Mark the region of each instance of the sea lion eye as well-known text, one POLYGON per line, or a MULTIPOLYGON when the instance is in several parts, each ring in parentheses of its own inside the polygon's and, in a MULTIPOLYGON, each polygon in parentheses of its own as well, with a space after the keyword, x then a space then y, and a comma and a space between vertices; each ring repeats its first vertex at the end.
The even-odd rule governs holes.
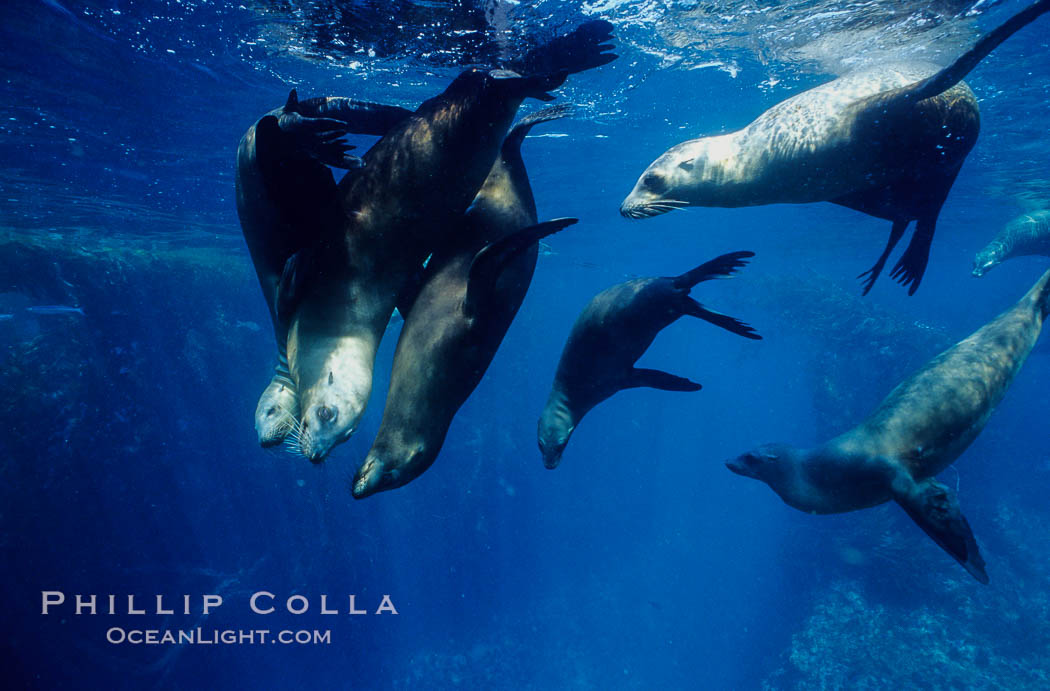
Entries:
POLYGON ((660 193, 666 190, 668 186, 666 180, 662 174, 651 172, 644 176, 642 181, 644 186, 655 193, 660 193))
POLYGON ((328 422, 332 421, 336 417, 336 413, 333 409, 326 406, 321 406, 317 412, 318 418, 323 422, 328 422))

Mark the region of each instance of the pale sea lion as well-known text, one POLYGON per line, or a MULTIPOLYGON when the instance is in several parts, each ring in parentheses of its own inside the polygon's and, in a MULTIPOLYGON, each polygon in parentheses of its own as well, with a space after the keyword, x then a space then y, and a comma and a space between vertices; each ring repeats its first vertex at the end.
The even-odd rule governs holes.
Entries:
POLYGON ((764 445, 725 464, 733 472, 765 482, 790 506, 812 514, 838 513, 862 509, 895 500, 919 526, 980 582, 988 583, 983 561, 968 522, 962 514, 955 493, 933 477, 953 463, 978 435, 1035 345, 1050 307, 1050 270, 1016 305, 935 359, 895 388, 873 413, 858 426, 814 449, 800 449, 781 444, 764 445))
POLYGON ((527 293, 538 258, 538 240, 571 224, 576 219, 562 219, 537 225, 536 206, 520 150, 523 139, 535 124, 563 116, 567 109, 554 106, 523 119, 505 138, 501 153, 462 222, 465 227, 455 243, 436 254, 429 262, 424 283, 408 314, 397 345, 383 418, 375 441, 355 477, 351 490, 355 499, 402 486, 422 474, 436 460, 455 414, 475 389, 490 364, 527 293))
POLYGON ((611 24, 591 21, 570 34, 530 53, 531 60, 545 69, 525 76, 503 70, 471 70, 459 75, 443 93, 423 103, 412 115, 397 125, 365 154, 363 171, 340 181, 339 191, 347 221, 337 236, 292 258, 281 284, 290 321, 288 351, 290 370, 301 400, 301 422, 297 432, 300 453, 318 462, 337 444, 347 439, 356 428, 371 393, 374 362, 378 345, 398 299, 405 294, 426 258, 449 242, 439 230, 453 230, 487 177, 520 104, 526 97, 553 100, 547 91, 561 85, 569 74, 608 63, 617 56, 608 53, 611 24))
POLYGON ((671 391, 699 391, 702 385, 659 370, 636 368, 632 366, 646 351, 660 331, 683 316, 692 316, 705 320, 746 338, 762 339, 751 327, 733 318, 707 309, 688 294, 698 282, 730 276, 747 263, 745 259, 753 256, 753 252, 734 252, 718 257, 676 277, 645 278, 632 280, 609 288, 595 296, 578 317, 564 347, 557 369, 553 386, 538 425, 538 441, 546 468, 554 469, 560 462, 562 454, 574 430, 586 413, 619 390, 637 387, 649 387, 671 391))
POLYGON ((687 206, 736 207, 783 203, 833 202, 893 222, 886 248, 872 268, 863 274, 865 295, 870 290, 911 220, 918 222, 910 243, 890 274, 914 294, 924 275, 938 215, 960 168, 979 135, 979 112, 975 96, 961 80, 1001 42, 1050 8, 1050 0, 1039 0, 984 37, 946 69, 918 62, 866 68, 804 92, 775 105, 743 129, 733 133, 690 140, 674 146, 650 164, 622 204, 621 213, 628 218, 646 218, 687 206))
POLYGON ((268 113, 248 129, 239 143, 237 154, 236 187, 237 209, 243 233, 270 313, 278 349, 278 362, 272 379, 259 400, 255 415, 257 435, 262 446, 277 444, 295 427, 300 405, 289 372, 286 352, 287 326, 277 319, 277 289, 286 261, 299 250, 317 243, 326 231, 338 227, 342 219, 334 177, 327 166, 346 169, 359 168, 362 160, 347 153, 350 148, 341 138, 348 133, 380 134, 411 112, 403 109, 340 98, 316 98, 300 102, 293 89, 285 105, 268 113))
POLYGON ((996 266, 1008 259, 1021 256, 1050 256, 1050 210, 1039 210, 1016 218, 1009 222, 995 238, 975 256, 972 274, 979 278, 996 266))

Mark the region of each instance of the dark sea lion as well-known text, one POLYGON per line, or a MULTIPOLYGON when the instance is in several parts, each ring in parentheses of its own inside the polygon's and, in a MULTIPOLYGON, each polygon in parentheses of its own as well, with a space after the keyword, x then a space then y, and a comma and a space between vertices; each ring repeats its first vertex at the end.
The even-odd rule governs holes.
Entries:
POLYGON ((731 317, 708 310, 689 295, 691 289, 699 282, 730 276, 747 263, 744 259, 754 256, 752 252, 735 252, 720 256, 679 276, 635 279, 609 288, 595 296, 578 317, 564 347, 556 372, 554 383, 538 426, 538 441, 546 468, 556 468, 573 431, 588 411, 620 390, 637 387, 649 387, 671 391, 699 391, 701 384, 658 370, 635 368, 634 364, 646 351, 660 331, 683 316, 697 317, 749 339, 762 339, 751 327, 731 317))
POLYGON ((378 434, 352 485, 353 497, 360 498, 407 484, 431 466, 440 451, 453 418, 481 380, 526 295, 538 259, 538 240, 573 223, 576 219, 561 219, 537 225, 537 210, 520 150, 524 137, 535 124, 565 115, 566 108, 548 108, 523 119, 506 137, 500 155, 462 222, 465 227, 453 245, 435 254, 428 265, 425 281, 406 319, 396 348, 387 400, 378 434))
POLYGON ((975 96, 961 80, 1000 43, 1050 8, 1050 0, 1039 0, 981 39, 967 52, 942 71, 926 63, 897 64, 863 69, 787 99, 766 111, 744 129, 728 134, 686 141, 671 148, 648 166, 621 207, 621 213, 628 218, 646 218, 687 206, 736 207, 783 203, 833 202, 893 222, 888 244, 874 266, 862 275, 865 295, 870 290, 910 221, 918 221, 911 242, 890 274, 914 294, 924 274, 938 215, 960 168, 979 135, 979 112, 975 96))
POLYGON ((978 435, 1035 345, 1050 307, 1050 270, 1016 305, 935 359, 895 388, 870 416, 857 427, 814 449, 800 449, 781 444, 765 445, 726 463, 733 472, 766 482, 788 505, 811 514, 850 512, 895 500, 935 541, 982 583, 988 582, 983 559, 953 491, 933 477, 953 463, 978 435))
POLYGON ((617 56, 608 53, 611 24, 591 21, 570 34, 573 50, 565 51, 557 40, 551 44, 557 49, 546 53, 542 47, 529 54, 544 71, 523 75, 503 70, 464 72, 441 94, 423 103, 413 114, 393 128, 365 154, 363 171, 340 181, 339 194, 347 220, 338 236, 291 258, 281 285, 290 321, 288 351, 290 371, 298 389, 302 420, 296 432, 302 454, 317 462, 354 432, 370 396, 376 350, 396 303, 407 294, 425 259, 450 241, 441 230, 452 232, 488 176, 520 103, 527 97, 552 100, 547 91, 561 85, 569 74, 608 63, 617 56))
POLYGON ((294 428, 299 411, 298 399, 288 369, 286 350, 287 327, 276 318, 277 288, 287 259, 303 248, 317 243, 327 229, 338 228, 342 220, 335 180, 328 166, 346 169, 359 168, 362 160, 346 153, 351 148, 340 138, 349 133, 380 134, 411 112, 404 109, 333 97, 309 99, 300 103, 293 89, 285 105, 265 115, 248 129, 238 145, 236 179, 237 208, 244 237, 270 312, 278 348, 278 361, 274 376, 258 402, 255 419, 260 445, 269 446, 278 443, 294 428))
POLYGON ((1021 256, 1050 256, 1050 210, 1040 210, 1019 217, 1009 222, 997 236, 974 257, 973 276, 980 277, 996 266, 1008 259, 1021 256))

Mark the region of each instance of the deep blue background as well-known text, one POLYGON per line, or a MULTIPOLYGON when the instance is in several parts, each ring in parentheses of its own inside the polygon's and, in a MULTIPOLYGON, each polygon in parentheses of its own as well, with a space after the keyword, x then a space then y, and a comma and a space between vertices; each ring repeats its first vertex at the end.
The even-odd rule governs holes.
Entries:
MULTIPOLYGON (((357 434, 320 466, 256 446, 251 414, 273 364, 268 319, 239 232, 233 200, 233 151, 243 130, 297 86, 301 95, 338 94, 411 106, 444 87, 457 68, 413 65, 411 41, 401 56, 377 56, 365 72, 331 68, 253 43, 263 15, 210 3, 62 5, 49 1, 6 4, 0 12, 0 73, 6 105, 0 127, 0 314, 1 347, 0 542, 4 562, 3 671, 16 685, 45 688, 268 687, 745 688, 855 684, 996 687, 1037 684, 1047 660, 1050 447, 1046 432, 1050 356, 1035 353, 984 432, 944 480, 954 485, 987 559, 992 585, 979 586, 892 506, 841 516, 811 518, 785 506, 767 487, 726 472, 721 461, 765 441, 813 444, 857 422, 909 371, 980 326, 1025 293, 1047 261, 1014 259, 979 281, 968 276, 973 254, 1013 216, 1039 202, 1050 80, 1046 18, 1002 47, 967 80, 981 98, 983 133, 943 211, 926 280, 912 299, 885 277, 864 300, 853 277, 874 262, 889 224, 832 205, 690 210, 643 222, 622 220, 616 209, 643 168, 664 149, 691 136, 739 128, 771 104, 828 77, 803 73, 771 90, 762 64, 741 71, 656 69, 650 56, 625 45, 616 64, 574 78, 562 98, 581 104, 578 118, 537 127, 523 147, 542 217, 580 216, 581 224, 550 240, 526 302, 482 384, 460 412, 436 466, 406 488, 354 503, 346 485, 377 429, 396 331, 382 343, 372 404, 357 434), (566 333, 591 295, 630 276, 677 274, 720 253, 741 248, 758 254, 736 280, 703 285, 694 293, 702 302, 753 324, 767 339, 756 344, 689 319, 667 328, 640 362, 703 382, 695 395, 632 389, 609 399, 584 419, 556 472, 542 469, 534 431, 566 333), (132 647, 105 643, 109 625, 332 629, 330 646, 132 647), (209 618, 39 615, 40 590, 74 593, 223 594, 227 603, 209 618), (396 617, 261 617, 248 613, 247 598, 262 589, 343 603, 350 592, 371 609, 388 592, 401 613, 396 617), (78 304, 85 315, 30 315, 24 306, 78 304)), ((1023 5, 1005 2, 986 22, 992 25, 1023 5)))

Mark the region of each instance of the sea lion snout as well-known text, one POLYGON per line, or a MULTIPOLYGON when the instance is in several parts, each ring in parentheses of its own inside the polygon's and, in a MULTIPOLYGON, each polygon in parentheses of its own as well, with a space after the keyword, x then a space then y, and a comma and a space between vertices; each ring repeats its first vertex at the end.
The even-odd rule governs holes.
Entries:
POLYGON ((563 448, 544 448, 541 444, 540 448, 543 459, 544 466, 548 469, 553 469, 557 468, 561 461, 563 448))
POLYGON ((753 475, 749 472, 746 458, 749 454, 744 455, 725 461, 725 466, 731 471, 736 474, 747 477, 753 477, 753 475))
POLYGON ((652 163, 641 175, 630 193, 621 204, 620 213, 625 217, 635 219, 649 218, 688 206, 688 202, 682 199, 683 187, 689 187, 688 179, 696 175, 694 168, 698 159, 690 153, 672 149, 652 163))
POLYGON ((350 438, 355 430, 355 426, 351 426, 344 429, 340 423, 339 407, 325 403, 311 407, 303 416, 299 432, 299 451, 313 463, 321 463, 334 447, 350 438))
POLYGON ((993 257, 986 257, 978 256, 974 261, 974 266, 971 274, 975 277, 981 277, 991 269, 998 265, 999 261, 993 257))
POLYGON ((381 453, 373 449, 355 475, 351 489, 354 499, 362 499, 382 491, 394 489, 405 484, 422 472, 425 468, 419 467, 423 454, 422 447, 398 459, 398 454, 391 454, 389 450, 381 453))

